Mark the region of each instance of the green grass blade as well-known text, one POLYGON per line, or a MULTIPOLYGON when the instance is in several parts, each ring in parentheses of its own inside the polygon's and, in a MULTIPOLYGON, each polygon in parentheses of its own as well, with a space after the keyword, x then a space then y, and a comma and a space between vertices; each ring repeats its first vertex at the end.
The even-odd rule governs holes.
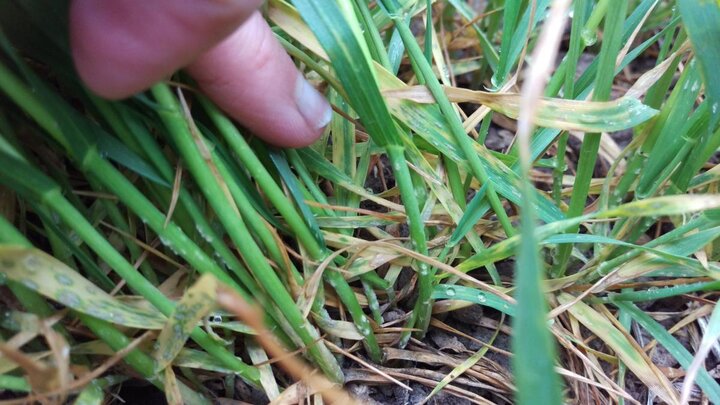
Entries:
POLYGON ((561 403, 560 384, 559 378, 554 371, 556 356, 555 342, 551 338, 546 320, 547 304, 541 287, 545 271, 539 255, 539 245, 535 232, 536 224, 533 212, 529 180, 527 182, 526 203, 522 205, 521 232, 522 238, 517 254, 515 270, 517 309, 513 324, 513 333, 512 348, 514 353, 513 362, 513 372, 518 386, 517 401, 521 404, 530 404, 534 403, 555 404, 561 403))
POLYGON ((27 379, 28 378, 2 374, 0 377, 0 389, 4 390, 29 393, 32 389, 27 379))
MULTIPOLYGON (((502 45, 507 46, 507 51, 503 53, 501 49, 499 66, 491 80, 495 89, 499 89, 505 82, 513 66, 516 64, 521 53, 526 44, 528 31, 531 31, 545 15, 548 7, 550 4, 550 0, 539 0, 534 3, 534 7, 526 7, 521 19, 513 31, 514 26, 508 27, 512 31, 506 32, 503 28, 503 37, 510 36, 511 40, 506 42, 504 37, 502 45)), ((515 3, 520 3, 516 1, 512 1, 511 6, 516 7, 515 3)))
POLYGON ((277 151, 270 151, 269 155, 278 170, 278 172, 289 191, 305 222, 310 230, 318 245, 324 245, 322 234, 315 218, 310 208, 305 202, 305 197, 301 190, 299 182, 292 172, 284 155, 277 151))
POLYGON ((716 291, 720 288, 720 281, 712 281, 708 282, 691 283, 683 285, 670 286, 659 289, 650 287, 650 289, 609 294, 607 298, 602 299, 603 302, 610 303, 625 301, 636 302, 651 301, 688 294, 695 292, 716 291))
POLYGON ((695 54, 700 63, 703 74, 706 95, 710 103, 713 119, 708 127, 712 130, 720 120, 720 82, 714 76, 717 68, 720 64, 720 27, 720 5, 717 1, 707 0, 678 0, 678 4, 685 28, 695 50, 695 54))
POLYGON ((171 184, 164 180, 160 174, 149 164, 138 156, 115 138, 102 131, 96 131, 95 135, 98 142, 97 146, 101 155, 105 155, 109 159, 127 168, 149 180, 167 188, 171 188, 171 184))
POLYGON ((492 308, 504 313, 512 317, 516 316, 517 308, 514 302, 509 302, 490 292, 464 286, 456 285, 441 284, 434 287, 432 295, 433 299, 443 299, 465 301, 492 308))
MULTIPOLYGON (((498 69, 495 76, 493 77, 492 82, 496 87, 500 87, 505 80, 508 73, 511 68, 511 55, 510 48, 513 43, 514 36, 516 29, 522 1, 518 0, 509 0, 505 2, 503 10, 503 34, 501 39, 500 52, 500 58, 498 64, 498 69)), ((528 13, 531 8, 527 8, 528 13)))

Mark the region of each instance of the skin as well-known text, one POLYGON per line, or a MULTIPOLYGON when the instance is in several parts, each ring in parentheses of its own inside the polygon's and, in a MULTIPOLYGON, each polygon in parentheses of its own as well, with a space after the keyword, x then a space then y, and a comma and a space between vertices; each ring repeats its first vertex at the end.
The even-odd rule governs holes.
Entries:
POLYGON ((121 1, 73 0, 70 10, 70 37, 73 57, 79 75, 92 91, 105 98, 122 99, 144 90, 182 68, 192 75, 204 93, 226 112, 267 142, 283 147, 299 147, 308 145, 318 138, 332 115, 329 104, 300 74, 258 11, 261 0, 125 0, 121 1))

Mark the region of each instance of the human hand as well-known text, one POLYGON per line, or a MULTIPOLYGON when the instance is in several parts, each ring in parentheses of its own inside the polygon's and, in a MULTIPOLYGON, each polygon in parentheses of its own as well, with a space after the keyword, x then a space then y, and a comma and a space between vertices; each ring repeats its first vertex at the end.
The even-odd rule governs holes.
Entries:
POLYGON ((184 66, 205 93, 225 111, 268 142, 279 146, 294 147, 306 146, 316 140, 330 120, 332 111, 327 101, 300 75, 258 10, 262 0, 130 0, 114 1, 92 0, 73 0, 70 10, 70 35, 73 57, 80 76, 90 89, 101 96, 112 99, 124 98, 143 90, 184 66))

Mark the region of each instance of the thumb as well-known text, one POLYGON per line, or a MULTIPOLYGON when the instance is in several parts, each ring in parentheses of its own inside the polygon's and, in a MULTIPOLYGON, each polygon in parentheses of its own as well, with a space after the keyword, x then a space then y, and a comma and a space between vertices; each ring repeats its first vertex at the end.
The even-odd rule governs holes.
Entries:
POLYGON ((332 117, 332 109, 322 95, 305 80, 277 40, 260 13, 254 12, 243 25, 221 43, 201 56, 188 67, 188 71, 196 80, 203 91, 228 113, 265 140, 276 145, 290 147, 306 146, 318 138, 332 117))

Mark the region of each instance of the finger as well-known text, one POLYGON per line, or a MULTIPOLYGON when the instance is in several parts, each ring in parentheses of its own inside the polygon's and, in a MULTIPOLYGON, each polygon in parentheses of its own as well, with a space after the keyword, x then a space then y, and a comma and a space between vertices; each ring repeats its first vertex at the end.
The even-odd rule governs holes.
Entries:
POLYGON ((73 56, 79 74, 90 89, 105 98, 123 98, 142 90, 189 63, 235 30, 239 24, 251 15, 260 4, 261 0, 130 0, 115 1, 73 0, 70 10, 70 38, 73 56))
POLYGON ((201 56, 189 66, 188 70, 197 81, 203 92, 213 99, 219 106, 265 140, 278 146, 295 147, 306 146, 318 138, 333 114, 330 106, 323 96, 302 77, 260 14, 256 12, 237 30, 222 42, 201 56))

